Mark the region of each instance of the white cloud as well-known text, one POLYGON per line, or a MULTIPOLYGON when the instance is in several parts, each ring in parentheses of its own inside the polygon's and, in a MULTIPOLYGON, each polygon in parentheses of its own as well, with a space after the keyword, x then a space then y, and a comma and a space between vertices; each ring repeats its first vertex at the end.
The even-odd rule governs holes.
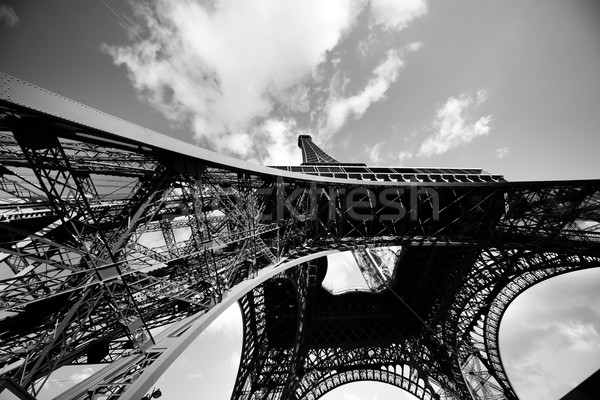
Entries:
POLYGON ((476 94, 477 101, 477 105, 481 104, 487 100, 488 96, 488 92, 485 90, 478 90, 476 94))
POLYGON ((405 48, 409 51, 414 52, 419 50, 423 47, 423 43, 421 42, 414 42, 412 43, 411 43, 405 48))
POLYGON ((203 333, 206 337, 215 336, 226 336, 231 337, 242 330, 242 326, 241 313, 238 305, 234 304, 228 308, 221 314, 205 329, 203 333))
POLYGON ((10 28, 18 26, 19 21, 18 16, 14 10, 11 6, 6 4, 0 3, 0 25, 4 27, 10 28))
POLYGON ((94 373, 94 369, 89 367, 85 367, 80 371, 70 375, 70 379, 73 380, 83 380, 87 378, 93 374, 94 373))
POLYGON ((341 292, 346 289, 353 287, 359 287, 368 288, 365 280, 357 264, 351 251, 343 251, 345 252, 338 253, 328 256, 328 268, 327 273, 321 285, 335 292, 341 292))
POLYGON ((429 156, 437 154, 441 154, 470 142, 475 138, 481 136, 488 135, 490 131, 491 115, 483 116, 473 123, 470 115, 475 107, 485 100, 487 94, 483 91, 478 91, 476 97, 466 94, 462 94, 457 97, 450 97, 444 105, 437 110, 435 119, 433 123, 434 134, 425 140, 420 147, 418 154, 424 156, 429 156))
POLYGON ((283 120, 269 119, 262 124, 259 128, 266 137, 266 147, 270 150, 264 159, 264 163, 268 165, 299 165, 302 161, 301 156, 297 146, 297 137, 299 132, 295 130, 295 121, 291 120, 281 121, 283 120))
POLYGON ((600 326, 597 302, 600 285, 600 271, 596 268, 563 275, 550 279, 532 287, 519 296, 509 307, 502 320, 500 331, 500 350, 508 376, 520 398, 537 399, 560 398, 585 378, 598 369, 598 363, 600 352, 600 326))
POLYGON ((328 256, 328 268, 327 273, 322 283, 322 286, 335 290, 339 290, 349 286, 349 273, 352 263, 355 263, 353 256, 350 252, 343 252, 328 256))
POLYGON ((233 371, 237 371, 239 367, 241 359, 241 354, 240 352, 236 350, 231 353, 229 360, 229 366, 233 371))
POLYGON ((413 158, 413 153, 409 151, 400 151, 398 158, 401 164, 413 158))
POLYGON ((366 149, 366 151, 368 155, 368 157, 372 164, 377 164, 382 162, 382 158, 381 153, 382 147, 385 143, 385 141, 382 141, 377 143, 371 147, 366 149))
MULTIPOLYGON (((360 118, 371 104, 385 98, 385 93, 398 77, 398 72, 404 63, 400 58, 402 52, 419 50, 421 44, 415 41, 402 50, 391 50, 380 65, 374 69, 372 78, 360 93, 349 97, 344 93, 350 82, 364 77, 343 72, 348 65, 354 65, 350 54, 340 50, 350 32, 366 20, 357 17, 368 8, 371 25, 383 27, 370 36, 385 35, 402 28, 428 11, 424 0, 412 0, 405 2, 354 0, 336 0, 325 2, 317 0, 252 0, 241 2, 227 0, 175 2, 159 0, 152 3, 132 2, 138 27, 133 25, 129 43, 124 45, 104 45, 103 50, 112 57, 115 64, 125 67, 132 83, 142 99, 146 100, 170 120, 191 128, 198 144, 218 151, 261 162, 277 163, 287 153, 282 151, 283 142, 274 132, 279 131, 287 138, 292 135, 292 130, 321 130, 326 136, 318 140, 323 143, 344 124, 349 117, 360 118), (341 90, 332 90, 337 81, 341 90)), ((371 43, 380 52, 385 50, 371 43)))
POLYGON ((379 25, 388 30, 399 30, 403 29, 416 18, 427 14, 427 6, 425 0, 371 0, 371 13, 372 23, 379 25))
POLYGON ((562 323, 558 324, 560 333, 567 337, 573 349, 580 351, 600 351, 600 334, 592 324, 581 323, 579 320, 571 323, 562 323))
POLYGON ((383 99, 391 84, 395 82, 404 63, 400 58, 400 52, 396 50, 388 51, 386 59, 378 66, 374 69, 373 76, 366 86, 359 94, 344 98, 341 97, 333 98, 329 105, 326 131, 330 133, 339 130, 350 116, 356 118, 360 118, 368 108, 372 104, 383 99))
POLYGON ((268 96, 269 92, 292 86, 311 73, 314 67, 324 60, 325 53, 332 49, 352 24, 359 9, 355 1, 347 0, 323 2, 317 0, 301 1, 273 1, 255 0, 240 2, 216 0, 210 9, 196 2, 172 2, 161 0, 155 5, 136 5, 136 13, 143 22, 143 28, 130 45, 103 47, 114 59, 115 64, 125 66, 135 87, 142 96, 173 121, 188 121, 192 126, 197 139, 203 144, 212 144, 216 150, 247 156, 255 144, 254 137, 242 134, 258 119, 267 117, 273 107, 268 96))
POLYGON ((508 155, 508 147, 501 147, 496 150, 496 158, 499 159, 503 158, 507 153, 508 155))

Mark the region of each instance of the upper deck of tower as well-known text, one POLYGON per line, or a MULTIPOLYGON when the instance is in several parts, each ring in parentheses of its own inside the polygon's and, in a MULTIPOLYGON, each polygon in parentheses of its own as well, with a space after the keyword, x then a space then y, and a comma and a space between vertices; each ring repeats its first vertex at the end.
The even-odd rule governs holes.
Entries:
POLYGON ((500 182, 506 181, 502 175, 488 173, 479 168, 425 168, 369 166, 363 163, 343 163, 336 160, 321 149, 313 142, 310 135, 299 135, 298 140, 298 146, 302 151, 303 163, 299 166, 274 166, 276 168, 288 171, 335 178, 378 181, 407 182, 444 182, 467 183, 500 182))
POLYGON ((300 135, 298 138, 298 146, 302 151, 303 163, 339 163, 339 162, 327 154, 315 144, 312 141, 312 137, 309 135, 300 135))

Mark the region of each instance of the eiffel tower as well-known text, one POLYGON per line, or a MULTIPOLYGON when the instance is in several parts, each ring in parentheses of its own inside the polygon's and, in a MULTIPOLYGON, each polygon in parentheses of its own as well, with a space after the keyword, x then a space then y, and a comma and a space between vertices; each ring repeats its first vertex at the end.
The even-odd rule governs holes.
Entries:
POLYGON ((184 143, 106 114, 2 73, 0 84, 0 375, 35 397, 52 372, 65 365, 107 363, 105 368, 60 395, 55 399, 147 399, 153 383, 184 350, 224 309, 237 302, 242 310, 244 339, 241 362, 231 399, 316 399, 342 384, 367 380, 390 383, 422 399, 517 399, 502 364, 498 344, 499 325, 506 308, 522 291, 552 276, 600 265, 600 181, 512 182, 478 169, 394 168, 340 163, 317 147, 308 135, 298 137, 304 162, 301 166, 267 167, 251 164, 184 143), (328 256, 351 250, 369 288, 335 293, 323 287, 328 256))

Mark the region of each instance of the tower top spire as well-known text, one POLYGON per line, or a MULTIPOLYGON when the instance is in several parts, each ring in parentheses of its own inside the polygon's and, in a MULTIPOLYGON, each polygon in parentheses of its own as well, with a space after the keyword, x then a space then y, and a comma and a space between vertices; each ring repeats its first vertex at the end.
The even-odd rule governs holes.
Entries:
POLYGON ((340 163, 330 156, 312 142, 312 137, 309 135, 299 135, 298 140, 298 146, 302 151, 303 163, 340 163))

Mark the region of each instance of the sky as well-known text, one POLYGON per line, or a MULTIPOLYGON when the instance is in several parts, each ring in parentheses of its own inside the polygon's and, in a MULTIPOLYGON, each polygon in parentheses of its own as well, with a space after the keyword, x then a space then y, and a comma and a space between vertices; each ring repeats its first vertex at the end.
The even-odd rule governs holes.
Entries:
MULTIPOLYGON (((113 0, 74 1, 0 1, 0 70, 90 106, 182 140, 256 163, 271 165, 298 164, 301 160, 295 141, 299 134, 309 134, 327 153, 343 162, 366 162, 371 165, 473 167, 500 174, 513 181, 599 178, 600 159, 597 155, 600 94, 600 3, 594 0, 524 0, 517 2, 497 0, 331 0, 251 0, 239 2, 229 0, 128 2, 113 0)), ((502 358, 518 394, 524 400, 558 398, 600 366, 600 272, 586 271, 555 278, 526 292, 509 308, 500 332, 502 358)), ((214 386, 227 391, 225 376, 234 375, 240 346, 239 318, 234 309, 207 331, 160 381, 163 398, 180 398, 183 387, 188 398, 227 398, 212 392, 214 386), (210 366, 217 358, 222 365, 210 366)), ((360 383, 336 389, 325 398, 346 400, 400 398, 396 388, 360 383)), ((346 262, 339 262, 338 280, 343 281, 346 262)), ((65 380, 80 378, 87 370, 70 373, 65 380)), ((68 382, 50 383, 49 392, 68 382)))

